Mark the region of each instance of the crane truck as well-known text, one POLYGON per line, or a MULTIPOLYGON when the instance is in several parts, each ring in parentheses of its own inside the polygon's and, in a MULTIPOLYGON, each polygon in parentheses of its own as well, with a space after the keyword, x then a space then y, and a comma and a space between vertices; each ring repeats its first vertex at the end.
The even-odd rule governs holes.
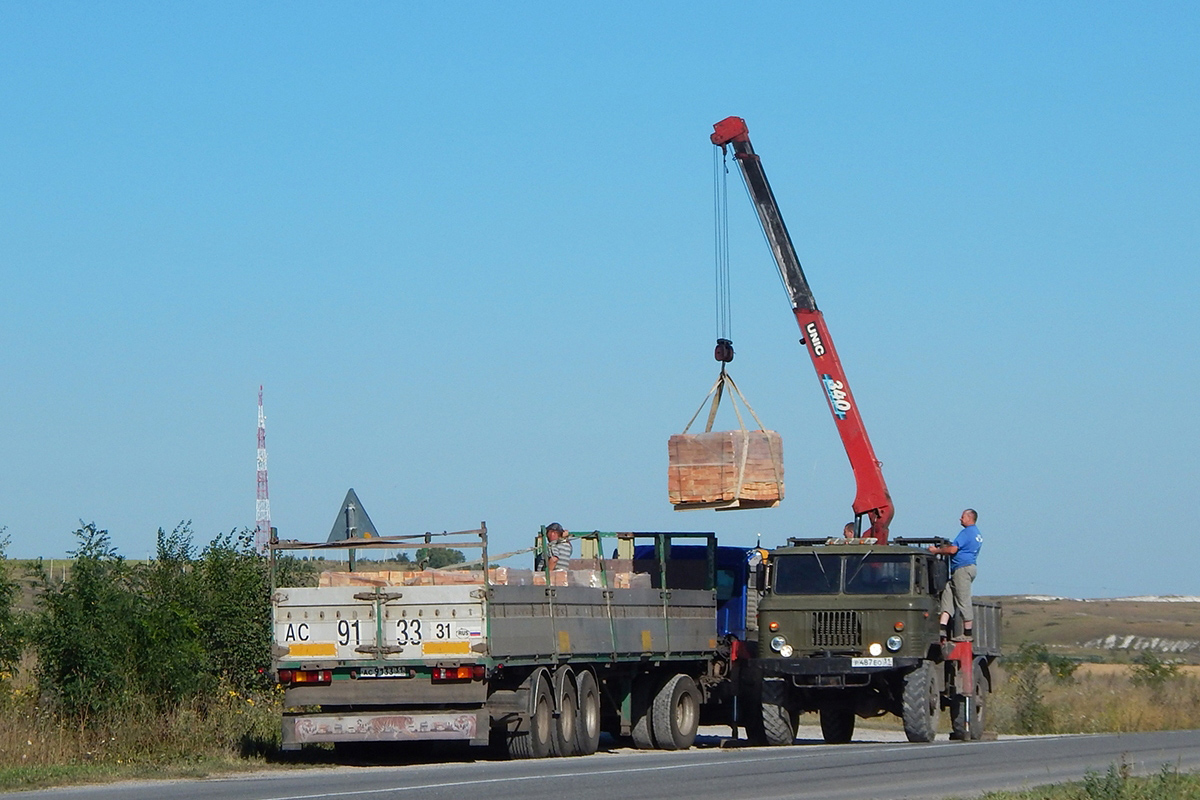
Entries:
POLYGON ((799 328, 856 479, 855 538, 789 538, 785 546, 772 550, 759 569, 758 649, 746 672, 759 716, 746 722, 752 736, 772 745, 794 742, 799 713, 818 712, 824 741, 841 744, 852 737, 856 720, 890 713, 901 717, 909 741, 932 741, 942 708, 950 709, 955 739, 981 737, 992 663, 1000 654, 1000 606, 975 602, 974 640, 943 644, 939 624, 939 598, 948 576, 947 557, 929 552, 926 545, 947 543, 944 538, 888 538, 895 508, 829 329, 812 293, 744 119, 731 116, 715 124, 711 142, 734 156, 768 242, 799 328))
POLYGON ((692 745, 700 722, 741 724, 757 743, 791 744, 800 712, 818 711, 826 742, 849 741, 856 718, 895 713, 914 742, 933 739, 941 708, 950 708, 957 736, 980 736, 992 661, 999 653, 999 606, 976 603, 975 641, 943 648, 938 640, 938 598, 947 576, 947 560, 922 546, 942 539, 888 539, 894 507, 825 322, 815 303, 743 120, 732 116, 716 125, 712 143, 732 150, 745 178, 856 477, 858 490, 853 507, 862 536, 847 540, 791 538, 763 558, 760 549, 718 546, 713 533, 591 533, 579 538, 587 554, 562 571, 492 568, 486 529, 418 536, 361 536, 311 543, 271 539, 270 557, 344 549, 367 552, 408 547, 478 548, 478 570, 373 571, 365 560, 323 572, 319 586, 272 586, 273 667, 284 694, 283 741, 285 749, 316 743, 455 741, 496 748, 514 758, 585 755, 597 750, 601 731, 630 739, 638 748, 683 749, 692 745))

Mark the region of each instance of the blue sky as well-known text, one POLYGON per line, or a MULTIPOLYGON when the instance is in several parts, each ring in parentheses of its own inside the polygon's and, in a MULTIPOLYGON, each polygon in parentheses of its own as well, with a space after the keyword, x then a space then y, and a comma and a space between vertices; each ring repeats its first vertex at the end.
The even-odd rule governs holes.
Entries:
POLYGON ((190 518, 200 540, 254 523, 256 393, 264 384, 273 518, 284 537, 324 538, 347 488, 354 487, 382 534, 490 526, 495 549, 524 547, 540 523, 601 530, 714 530, 730 544, 836 533, 849 517, 854 481, 754 216, 735 173, 729 186, 735 379, 786 448, 787 500, 773 511, 674 513, 666 500, 666 438, 680 431, 715 378, 711 124, 730 114, 744 116, 840 352, 897 507, 896 535, 953 535, 963 506, 977 507, 986 540, 976 592, 1111 596, 1148 593, 1198 594, 1190 508, 1198 493, 1200 173, 1200 14, 1192 4, 934 4, 918 7, 793 4, 354 4, 0 4, 0 524, 8 527, 10 557, 62 557, 81 518, 107 528, 123 554, 145 558, 157 530, 190 518))

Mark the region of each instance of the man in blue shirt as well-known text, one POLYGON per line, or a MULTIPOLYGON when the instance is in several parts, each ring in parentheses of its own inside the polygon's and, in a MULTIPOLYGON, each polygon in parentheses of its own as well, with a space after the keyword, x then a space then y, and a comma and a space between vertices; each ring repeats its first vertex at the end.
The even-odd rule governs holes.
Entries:
POLYGON ((932 545, 927 549, 932 553, 951 556, 950 566, 951 576, 942 593, 940 622, 943 641, 948 637, 949 621, 956 609, 963 617, 962 638, 969 641, 973 635, 972 583, 976 576, 976 561, 983 539, 977 525, 977 512, 973 509, 965 509, 960 517, 962 529, 951 544, 939 546, 932 545))

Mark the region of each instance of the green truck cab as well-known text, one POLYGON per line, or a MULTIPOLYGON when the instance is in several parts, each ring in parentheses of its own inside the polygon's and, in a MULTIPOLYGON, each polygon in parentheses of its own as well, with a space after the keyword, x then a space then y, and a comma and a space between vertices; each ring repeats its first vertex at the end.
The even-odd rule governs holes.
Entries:
POLYGON ((759 647, 751 670, 762 716, 748 725, 752 735, 774 745, 793 742, 800 713, 819 712, 823 738, 830 743, 848 742, 852 736, 856 719, 892 714, 902 718, 909 741, 933 741, 943 707, 951 711, 954 738, 981 738, 993 659, 999 656, 1000 606, 992 603, 975 603, 975 641, 942 642, 938 622, 941 592, 947 580, 947 557, 930 554, 924 545, 945 542, 939 539, 894 539, 887 545, 868 539, 788 539, 788 545, 773 550, 763 564, 759 585, 763 589, 758 609, 759 647))

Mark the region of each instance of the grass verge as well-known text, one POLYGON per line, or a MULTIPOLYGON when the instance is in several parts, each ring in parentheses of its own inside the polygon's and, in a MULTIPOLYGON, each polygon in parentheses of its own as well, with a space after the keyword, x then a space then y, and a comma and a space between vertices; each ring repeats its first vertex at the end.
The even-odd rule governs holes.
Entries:
POLYGON ((270 766, 269 759, 279 752, 281 692, 247 694, 228 689, 165 712, 135 703, 114 712, 109 719, 67 720, 40 706, 30 689, 15 688, 0 681, 0 791, 129 779, 202 777, 213 774, 254 770, 270 766))
POLYGON ((1105 773, 1089 772, 1083 781, 1064 784, 1046 785, 1016 792, 990 792, 982 795, 980 800, 1195 800, 1200 797, 1200 775, 1193 773, 1179 773, 1166 764, 1156 775, 1144 777, 1133 777, 1127 764, 1111 764, 1105 773))

